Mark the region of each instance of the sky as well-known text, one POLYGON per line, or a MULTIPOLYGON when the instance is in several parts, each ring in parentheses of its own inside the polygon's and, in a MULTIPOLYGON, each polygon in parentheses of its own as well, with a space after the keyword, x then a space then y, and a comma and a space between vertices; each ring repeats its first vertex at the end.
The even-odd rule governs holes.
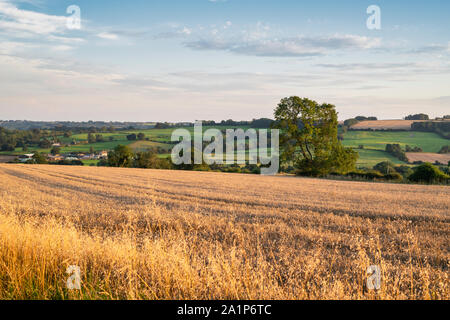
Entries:
POLYGON ((341 120, 360 115, 375 116, 381 119, 400 119, 412 113, 426 113, 433 117, 450 114, 450 1, 356 0, 319 0, 315 1, 289 0, 137 0, 133 1, 103 0, 0 0, 0 120, 141 121, 249 120, 264 117, 273 117, 273 111, 282 98, 294 95, 336 105, 341 120), (367 21, 373 14, 366 11, 371 4, 380 8, 380 29, 368 28, 367 21), (74 4, 80 10, 79 26, 73 10, 67 9, 74 4))

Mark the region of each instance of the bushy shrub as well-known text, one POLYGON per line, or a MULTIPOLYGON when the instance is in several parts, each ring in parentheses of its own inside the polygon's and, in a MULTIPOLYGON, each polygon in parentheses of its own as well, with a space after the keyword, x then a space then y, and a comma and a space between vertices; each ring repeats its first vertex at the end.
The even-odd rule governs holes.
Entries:
POLYGON ((6 144, 8 143, 4 144, 0 147, 0 151, 13 151, 15 150, 15 146, 12 144, 6 144))
POLYGON ((399 182, 403 180, 403 176, 399 173, 397 172, 394 172, 387 174, 383 177, 387 180, 389 180, 399 182))
POLYGON ((441 154, 445 154, 450 153, 450 146, 446 145, 448 146, 443 146, 441 149, 438 153, 441 154))
POLYGON ((425 163, 415 168, 414 169, 414 173, 409 176, 408 179, 413 182, 428 183, 440 183, 448 181, 450 177, 441 171, 430 163, 425 163))
POLYGON ((47 164, 48 162, 46 158, 41 154, 37 152, 35 152, 32 158, 33 159, 28 160, 27 163, 36 164, 47 164))
POLYGON ((353 179, 358 178, 362 179, 373 180, 377 179, 381 180, 385 177, 384 176, 383 174, 379 172, 374 170, 371 170, 366 172, 362 171, 356 171, 348 173, 346 176, 350 177, 353 179))
POLYGON ((404 151, 402 150, 400 145, 398 144, 387 144, 386 147, 386 152, 389 153, 397 158, 402 161, 407 162, 408 162, 408 160, 406 156, 404 151))
POLYGON ((380 172, 384 174, 388 174, 394 172, 395 172, 395 166, 392 162, 388 161, 383 161, 374 166, 373 169, 380 172))
POLYGON ((425 114, 421 113, 420 114, 416 114, 407 116, 406 115, 405 120, 429 120, 429 116, 425 114))
POLYGON ((417 152, 415 153, 423 152, 423 149, 419 147, 415 146, 416 147, 412 147, 408 145, 407 144, 405 148, 406 152, 417 152))
POLYGON ((406 165, 403 165, 395 167, 396 172, 400 173, 401 174, 405 177, 407 177, 413 173, 413 172, 412 168, 406 165))
POLYGON ((127 138, 127 140, 132 141, 138 140, 137 139, 137 135, 135 134, 131 134, 126 136, 127 138))
POLYGON ((49 164, 64 165, 82 166, 85 164, 80 160, 58 160, 60 161, 52 162, 49 164))
POLYGON ((366 178, 372 180, 379 179, 383 179, 384 177, 385 176, 381 173, 377 171, 373 170, 372 170, 365 173, 366 178))

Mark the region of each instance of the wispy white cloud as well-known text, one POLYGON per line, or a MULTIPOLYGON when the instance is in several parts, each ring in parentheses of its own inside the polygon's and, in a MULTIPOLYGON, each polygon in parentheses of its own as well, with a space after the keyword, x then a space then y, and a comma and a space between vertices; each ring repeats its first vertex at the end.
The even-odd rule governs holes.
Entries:
POLYGON ((96 35, 98 36, 98 37, 103 39, 110 40, 118 40, 119 38, 120 37, 116 34, 107 32, 102 32, 96 35))
POLYGON ((0 1, 0 30, 19 36, 48 35, 58 33, 65 33, 67 17, 63 16, 50 15, 32 11, 19 9, 18 7, 7 1, 0 1))
POLYGON ((409 50, 408 53, 417 54, 437 54, 450 53, 450 42, 446 43, 448 44, 432 44, 424 46, 423 46, 409 50))
POLYGON ((354 35, 335 35, 323 37, 305 37, 303 36, 277 39, 279 38, 241 39, 236 40, 224 39, 218 37, 187 42, 184 44, 189 48, 199 50, 219 50, 234 53, 253 56, 278 57, 304 57, 324 55, 339 50, 361 50, 379 47, 381 43, 381 39, 354 35))

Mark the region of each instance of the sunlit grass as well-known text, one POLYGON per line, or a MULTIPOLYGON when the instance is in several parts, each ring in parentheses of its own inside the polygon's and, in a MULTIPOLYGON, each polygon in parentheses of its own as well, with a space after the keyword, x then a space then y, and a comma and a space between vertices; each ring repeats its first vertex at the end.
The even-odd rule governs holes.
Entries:
POLYGON ((235 174, 107 168, 17 165, 0 165, 0 299, 445 299, 449 298, 448 271, 449 201, 450 191, 449 187, 383 184, 235 174), (382 286, 379 292, 365 290, 366 270, 369 265, 379 265, 382 270, 382 286), (77 265, 81 268, 82 287, 80 291, 66 289, 66 271, 68 265, 77 265))

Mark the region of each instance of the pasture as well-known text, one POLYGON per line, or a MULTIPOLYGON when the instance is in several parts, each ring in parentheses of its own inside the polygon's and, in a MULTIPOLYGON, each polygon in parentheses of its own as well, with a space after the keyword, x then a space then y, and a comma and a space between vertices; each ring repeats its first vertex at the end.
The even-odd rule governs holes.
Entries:
POLYGON ((386 144, 399 144, 404 150, 406 145, 413 147, 418 147, 422 148, 424 152, 438 152, 441 148, 441 147, 449 144, 448 140, 441 137, 435 133, 423 132, 393 132, 371 131, 348 131, 344 136, 343 146, 356 148, 361 145, 368 149, 380 150, 384 151, 386 147, 386 144))
POLYGON ((0 299, 449 299, 449 257, 450 189, 445 186, 402 185, 298 178, 201 172, 32 165, 0 165, 0 299), (378 292, 365 290, 367 267, 378 264, 382 272, 382 286, 378 292), (70 265, 79 266, 81 271, 81 290, 68 290, 66 268, 70 265))

